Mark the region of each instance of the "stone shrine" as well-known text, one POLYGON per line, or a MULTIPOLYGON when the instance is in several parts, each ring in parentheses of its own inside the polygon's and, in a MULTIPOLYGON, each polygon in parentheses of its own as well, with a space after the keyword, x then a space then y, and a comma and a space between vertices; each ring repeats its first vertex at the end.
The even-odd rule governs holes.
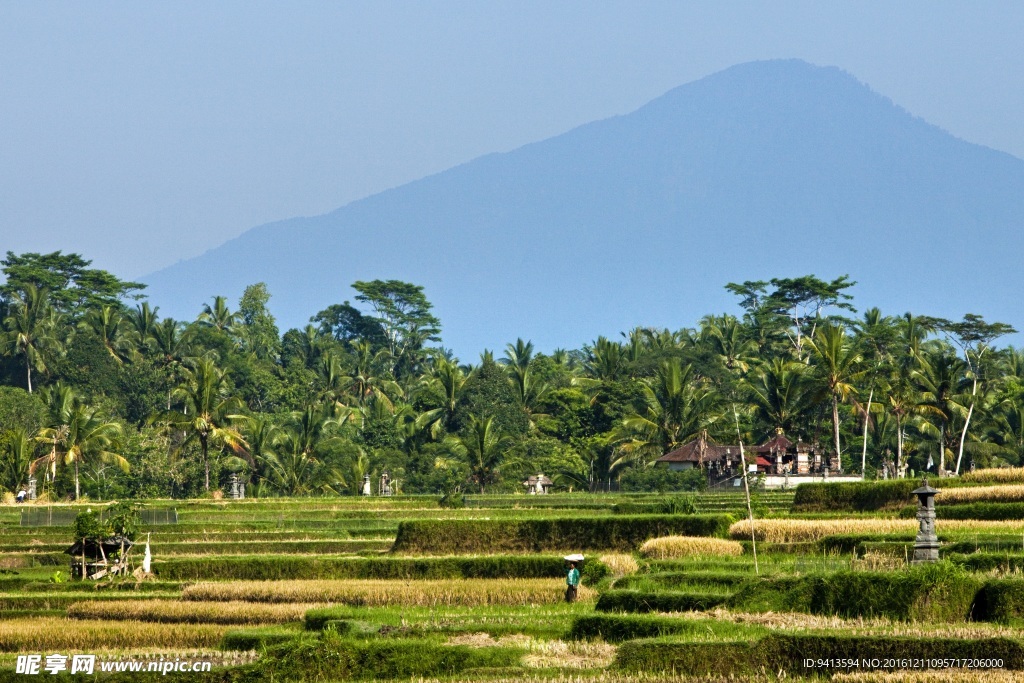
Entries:
POLYGON ((917 518, 919 527, 915 542, 912 563, 916 564, 937 562, 939 558, 939 543, 935 529, 936 516, 934 502, 934 497, 939 491, 928 484, 926 477, 922 481, 922 486, 914 490, 912 494, 918 496, 918 505, 917 518))

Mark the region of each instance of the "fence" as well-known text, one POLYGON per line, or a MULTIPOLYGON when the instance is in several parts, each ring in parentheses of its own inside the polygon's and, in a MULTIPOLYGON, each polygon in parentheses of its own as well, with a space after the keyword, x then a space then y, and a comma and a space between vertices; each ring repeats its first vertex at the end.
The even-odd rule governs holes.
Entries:
MULTIPOLYGON (((20 526, 25 527, 69 526, 74 523, 75 518, 82 510, 62 508, 54 508, 49 507, 34 507, 21 510, 21 517, 20 526)), ((177 524, 178 520, 176 509, 172 508, 161 508, 159 509, 143 509, 139 513, 143 523, 149 525, 177 524)), ((107 514, 106 510, 100 510, 101 519, 105 519, 107 514)))

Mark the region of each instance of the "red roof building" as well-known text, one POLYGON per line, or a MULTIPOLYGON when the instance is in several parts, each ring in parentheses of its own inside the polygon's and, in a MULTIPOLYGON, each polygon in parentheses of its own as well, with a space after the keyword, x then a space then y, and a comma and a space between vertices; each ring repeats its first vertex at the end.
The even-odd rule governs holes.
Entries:
MULTIPOLYGON (((820 450, 801 441, 793 442, 779 431, 768 440, 748 450, 746 454, 756 456, 756 472, 763 474, 781 475, 786 474, 815 474, 834 469, 831 459, 824 459, 820 450)), ((729 476, 740 473, 740 450, 739 446, 718 444, 706 438, 699 438, 682 445, 659 458, 656 463, 666 463, 671 470, 682 470, 700 467, 707 470, 710 478, 729 476)))

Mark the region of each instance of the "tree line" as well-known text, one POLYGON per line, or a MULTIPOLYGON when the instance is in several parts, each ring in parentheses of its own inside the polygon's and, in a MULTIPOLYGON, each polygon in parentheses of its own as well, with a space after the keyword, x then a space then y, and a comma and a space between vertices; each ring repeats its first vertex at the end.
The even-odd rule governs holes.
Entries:
POLYGON ((1014 328, 969 313, 958 321, 907 313, 898 317, 854 309, 847 276, 828 281, 812 276, 728 284, 743 314, 708 315, 691 329, 638 328, 573 349, 539 353, 523 338, 463 361, 442 346, 441 325, 421 286, 394 280, 356 281, 353 298, 315 313, 304 328, 280 332, 268 306, 270 294, 262 282, 247 287, 235 309, 225 297, 215 295, 191 322, 166 318, 143 298, 143 285, 121 280, 76 254, 8 254, 0 263, 7 280, 0 288, 3 351, 0 367, 0 488, 11 494, 35 476, 40 492, 52 498, 195 497, 223 488, 233 474, 247 481, 250 496, 355 494, 386 471, 400 493, 520 490, 525 477, 544 472, 563 490, 655 490, 704 486, 700 473, 673 473, 651 466, 656 458, 693 439, 756 444, 779 432, 839 455, 844 471, 874 477, 958 473, 969 467, 1024 465, 1024 352, 996 344, 1014 328))

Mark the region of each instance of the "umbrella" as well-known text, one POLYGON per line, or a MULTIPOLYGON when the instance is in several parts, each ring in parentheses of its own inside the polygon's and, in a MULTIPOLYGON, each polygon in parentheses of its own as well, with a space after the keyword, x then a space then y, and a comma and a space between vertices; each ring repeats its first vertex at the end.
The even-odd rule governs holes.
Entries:
POLYGON ((576 562, 581 562, 584 560, 584 556, 581 554, 572 554, 564 557, 565 561, 576 562))

